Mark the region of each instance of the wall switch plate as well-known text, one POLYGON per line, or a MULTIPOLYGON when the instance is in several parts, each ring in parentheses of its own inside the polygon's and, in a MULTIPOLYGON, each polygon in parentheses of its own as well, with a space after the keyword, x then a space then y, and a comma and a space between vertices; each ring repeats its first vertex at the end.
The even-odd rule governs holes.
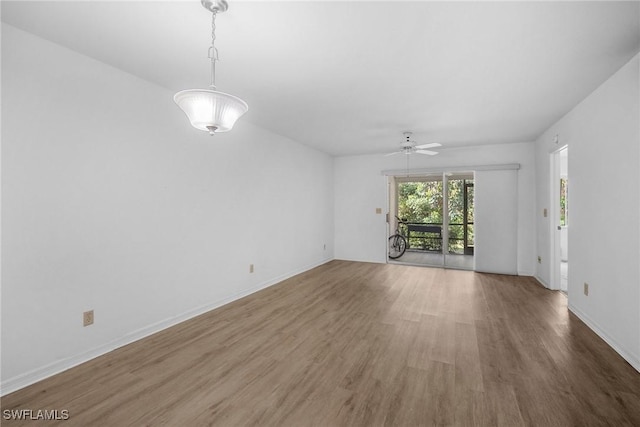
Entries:
POLYGON ((543 215, 545 218, 549 215, 548 214, 547 208, 544 208, 543 211, 543 215))
POLYGON ((584 286, 583 291, 585 296, 588 296, 589 294, 589 284, 585 282, 584 281, 584 286))
POLYGON ((254 266, 255 265, 251 264, 249 266, 249 273, 253 273, 254 271, 254 266))
POLYGON ((85 327, 93 324, 94 322, 94 312, 95 311, 91 310, 83 313, 83 326, 85 327))

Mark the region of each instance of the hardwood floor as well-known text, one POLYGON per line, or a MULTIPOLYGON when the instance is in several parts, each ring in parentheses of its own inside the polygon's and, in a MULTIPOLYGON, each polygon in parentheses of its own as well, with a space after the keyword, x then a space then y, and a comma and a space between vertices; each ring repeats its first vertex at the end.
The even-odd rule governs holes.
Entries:
MULTIPOLYGON (((216 425, 305 426, 447 425, 512 426, 640 426, 640 375, 568 310, 564 294, 546 290, 531 278, 482 274, 473 272, 392 265, 333 261, 267 289, 115 351, 2 398, 2 409, 67 409, 70 420, 51 423, 67 426, 130 426, 153 425, 184 426, 216 425)), ((2 425, 48 425, 39 421, 26 422, 2 420, 2 425)))

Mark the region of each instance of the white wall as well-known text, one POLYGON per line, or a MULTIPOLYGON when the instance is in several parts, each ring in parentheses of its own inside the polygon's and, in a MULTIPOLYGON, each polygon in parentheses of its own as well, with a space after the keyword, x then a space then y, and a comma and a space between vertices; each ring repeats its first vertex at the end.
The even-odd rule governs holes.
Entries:
POLYGON ((4 24, 2 26, 2 388, 3 394, 172 324, 333 258, 333 158, 252 125, 243 117, 232 132, 211 137, 192 128, 172 99, 173 93, 111 67, 4 24), (82 311, 95 309, 95 325, 82 328, 82 311), (249 275, 249 263, 255 264, 255 273, 249 275))
MULTIPOLYGON (((375 214, 375 208, 382 208, 383 213, 387 213, 387 178, 381 175, 382 170, 406 169, 406 160, 404 155, 386 157, 382 155, 341 157, 335 159, 335 257, 339 259, 385 263, 387 254, 386 241, 388 236, 384 214, 375 214)), ((518 172, 518 234, 517 238, 518 258, 517 272, 522 275, 533 275, 535 271, 534 261, 535 243, 534 216, 535 172, 533 143, 514 143, 446 150, 442 150, 439 155, 433 157, 417 155, 410 156, 409 169, 449 167, 497 164, 518 163, 522 166, 518 172)))
POLYGON ((559 121, 546 131, 536 142, 538 251, 544 262, 538 266, 537 275, 543 282, 550 283, 549 257, 550 251, 549 218, 542 218, 542 209, 550 205, 549 166, 549 153, 559 148, 553 141, 554 134, 559 136, 559 145, 569 144, 570 196, 570 225, 568 229, 568 245, 571 251, 568 288, 569 308, 591 327, 635 367, 640 371, 640 272, 637 265, 640 258, 639 194, 640 182, 640 155, 639 58, 637 54, 633 59, 559 121), (583 285, 586 281, 589 285, 589 296, 583 295, 583 285))

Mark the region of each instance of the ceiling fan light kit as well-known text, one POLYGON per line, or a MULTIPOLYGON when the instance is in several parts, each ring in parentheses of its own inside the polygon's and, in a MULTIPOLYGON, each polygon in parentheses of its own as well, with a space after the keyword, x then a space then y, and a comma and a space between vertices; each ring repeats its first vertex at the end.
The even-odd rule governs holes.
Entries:
POLYGON ((248 104, 241 99, 229 94, 217 91, 215 80, 215 66, 218 59, 218 52, 215 46, 215 21, 217 14, 228 10, 228 4, 226 0, 201 0, 201 5, 212 13, 212 41, 207 54, 211 61, 211 80, 209 89, 191 89, 180 91, 174 95, 174 100, 187 116, 194 128, 209 132, 210 136, 216 133, 230 131, 236 122, 248 109, 248 104))

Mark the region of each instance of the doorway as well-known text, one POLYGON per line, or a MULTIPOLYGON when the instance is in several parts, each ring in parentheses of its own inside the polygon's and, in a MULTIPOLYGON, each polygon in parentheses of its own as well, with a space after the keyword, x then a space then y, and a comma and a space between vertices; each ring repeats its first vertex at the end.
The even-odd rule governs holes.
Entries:
POLYGON ((465 269, 474 270, 474 172, 463 172, 449 173, 445 172, 418 176, 389 176, 389 236, 397 229, 406 241, 406 250, 401 257, 387 260, 391 263, 465 269))
POLYGON ((570 204, 569 203, 569 180, 568 157, 568 147, 565 146, 551 154, 551 215, 551 261, 552 266, 551 273, 551 288, 560 290, 564 292, 568 291, 569 258, 568 237, 570 204))

